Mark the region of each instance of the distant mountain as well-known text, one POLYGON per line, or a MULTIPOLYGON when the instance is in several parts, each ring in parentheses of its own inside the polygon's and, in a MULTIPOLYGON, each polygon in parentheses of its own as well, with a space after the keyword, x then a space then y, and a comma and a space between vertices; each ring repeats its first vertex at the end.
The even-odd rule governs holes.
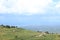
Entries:
POLYGON ((60 33, 60 26, 59 25, 53 26, 44 26, 46 25, 39 26, 35 25, 37 26, 31 25, 29 26, 23 26, 23 28, 36 31, 47 31, 56 33, 60 33))

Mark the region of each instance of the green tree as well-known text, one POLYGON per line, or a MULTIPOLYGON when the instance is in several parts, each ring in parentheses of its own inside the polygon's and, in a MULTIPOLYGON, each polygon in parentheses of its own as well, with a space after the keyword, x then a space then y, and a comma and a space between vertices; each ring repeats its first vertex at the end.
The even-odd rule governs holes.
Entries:
POLYGON ((47 31, 44 33, 49 34, 49 32, 47 31))
POLYGON ((4 26, 7 28, 10 28, 10 26, 8 25, 4 26))
POLYGON ((5 27, 5 25, 1 24, 0 26, 3 27, 5 27))
POLYGON ((15 26, 11 26, 11 28, 17 28, 15 26))

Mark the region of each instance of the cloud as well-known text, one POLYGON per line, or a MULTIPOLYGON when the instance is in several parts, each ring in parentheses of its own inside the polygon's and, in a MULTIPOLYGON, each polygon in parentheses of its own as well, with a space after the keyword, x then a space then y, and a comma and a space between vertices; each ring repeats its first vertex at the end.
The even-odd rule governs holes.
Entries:
POLYGON ((60 8, 60 2, 57 2, 55 5, 55 6, 50 5, 53 4, 54 5, 55 2, 52 1, 52 0, 0 0, 0 13, 14 13, 14 14, 17 14, 18 13, 18 14, 22 14, 25 13, 26 15, 32 15, 32 14, 36 14, 39 13, 39 14, 45 14, 48 10, 47 9, 49 9, 50 10, 51 7, 51 10, 55 11, 54 10, 59 13, 59 11, 60 9, 59 8, 60 8), (51 6, 52 6, 52 7, 51 6))
POLYGON ((56 12, 59 13, 60 13, 60 2, 58 2, 55 7, 56 12))

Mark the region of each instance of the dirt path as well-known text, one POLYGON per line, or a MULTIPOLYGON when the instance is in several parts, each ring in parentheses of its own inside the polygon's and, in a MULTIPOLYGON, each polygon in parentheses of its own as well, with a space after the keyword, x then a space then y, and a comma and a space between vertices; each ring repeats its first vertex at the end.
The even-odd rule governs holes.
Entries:
POLYGON ((47 33, 42 33, 36 36, 34 37, 40 37, 46 34, 47 33))

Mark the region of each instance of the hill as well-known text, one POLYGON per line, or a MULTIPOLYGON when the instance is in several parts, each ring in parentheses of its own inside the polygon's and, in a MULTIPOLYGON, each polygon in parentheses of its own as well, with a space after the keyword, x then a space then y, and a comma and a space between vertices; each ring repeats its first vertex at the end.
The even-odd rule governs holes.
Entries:
POLYGON ((0 40, 60 40, 60 34, 55 34, 51 33, 53 34, 49 33, 50 34, 43 32, 37 32, 28 30, 21 28, 9 28, 1 27, 0 25, 0 40))

